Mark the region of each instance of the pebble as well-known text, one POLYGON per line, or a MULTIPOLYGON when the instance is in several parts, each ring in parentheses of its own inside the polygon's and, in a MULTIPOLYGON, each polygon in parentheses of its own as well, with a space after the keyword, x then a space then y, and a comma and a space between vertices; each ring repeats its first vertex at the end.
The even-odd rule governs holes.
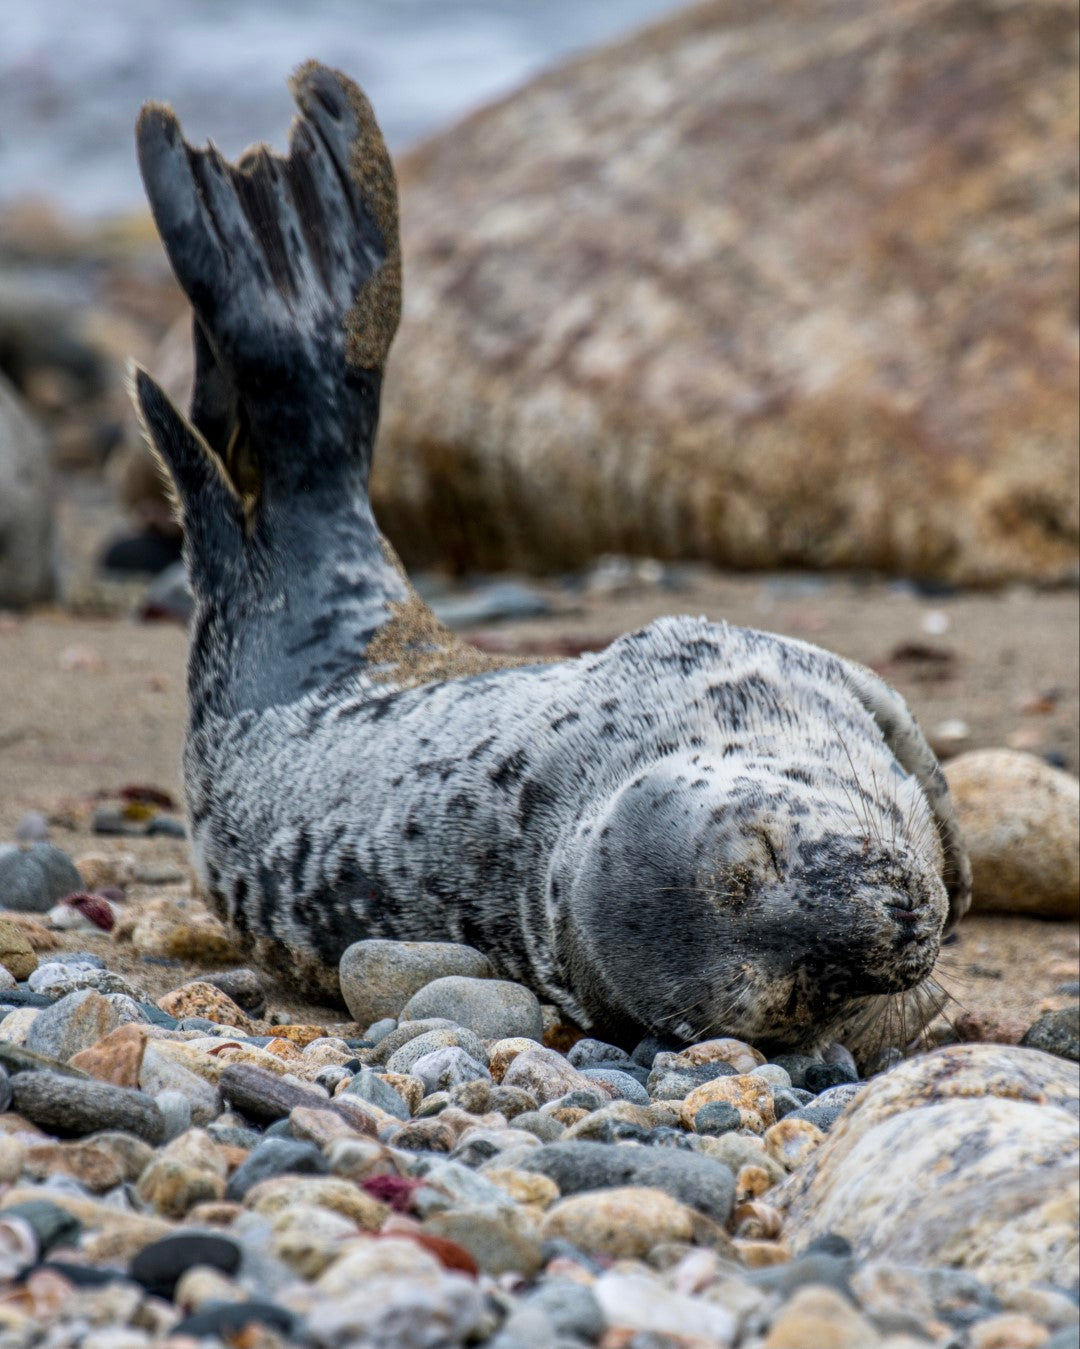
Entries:
POLYGON ((488 1069, 464 1049, 457 1046, 449 1046, 423 1055, 412 1062, 409 1071, 421 1080, 427 1093, 450 1090, 460 1085, 479 1080, 489 1080, 490 1076, 488 1069))
POLYGON ((266 996, 261 977, 258 972, 246 967, 210 972, 204 975, 201 981, 211 985, 222 992, 251 1017, 258 1019, 264 1015, 266 1010, 266 996))
POLYGON ((17 1110, 39 1126, 62 1137, 79 1137, 101 1129, 115 1129, 130 1132, 152 1144, 160 1142, 164 1133, 164 1120, 157 1105, 141 1093, 88 1079, 79 1079, 47 1071, 16 1073, 11 1080, 14 1102, 17 1110))
POLYGON ((27 1034, 26 1047, 38 1053, 66 1062, 81 1051, 92 1047, 119 1026, 119 1014, 106 998, 94 989, 86 988, 65 995, 37 1015, 27 1034))
MULTIPOLYGON (((254 1065, 231 1062, 220 1075, 218 1086, 224 1099, 256 1121, 269 1122, 285 1118, 294 1108, 330 1109, 360 1130, 364 1129, 365 1111, 364 1104, 357 1100, 351 1109, 349 1100, 339 1097, 331 1100, 315 1090, 284 1081, 282 1077, 254 1065)), ((367 1132, 374 1132, 368 1116, 367 1132)))
POLYGON ((701 1106, 693 1117, 692 1126, 696 1133, 715 1136, 719 1136, 730 1131, 740 1129, 742 1122, 742 1113, 738 1107, 727 1101, 713 1101, 701 1106))
POLYGON ((129 1276, 154 1296, 170 1299, 181 1276, 194 1267, 206 1267, 228 1275, 236 1273, 242 1261, 242 1250, 236 1242, 223 1235, 181 1231, 143 1247, 132 1260, 129 1269, 129 1276))
POLYGON ((56 1000, 81 989, 92 989, 102 994, 121 994, 138 1001, 142 999, 142 994, 120 975, 90 963, 67 963, 52 960, 40 964, 28 977, 27 982, 30 990, 56 1000))
POLYGON ((728 1222, 734 1203, 734 1177, 729 1167, 697 1152, 645 1147, 633 1144, 613 1145, 579 1140, 555 1142, 533 1150, 517 1164, 522 1170, 539 1172, 554 1181, 563 1195, 601 1188, 615 1188, 629 1185, 648 1186, 661 1190, 721 1224, 728 1222))
POLYGON ((376 1046, 399 1025, 397 1019, 392 1017, 386 1017, 378 1020, 369 1025, 364 1034, 363 1038, 372 1045, 376 1046))
POLYGON ((609 1270, 596 1279, 592 1290, 598 1309, 607 1323, 618 1331, 635 1332, 635 1345, 691 1344, 730 1345, 734 1340, 737 1322, 729 1310, 719 1305, 671 1289, 656 1275, 609 1270))
POLYGON ((255 1029, 249 1017, 236 1002, 218 987, 205 981, 191 981, 157 999, 159 1009, 178 1020, 194 1017, 203 1017, 215 1024, 234 1028, 244 1034, 251 1034, 255 1029))
POLYGON ((197 1124, 207 1124, 221 1112, 222 1102, 220 1091, 204 1078, 189 1070, 182 1064, 169 1059, 152 1045, 148 1045, 143 1054, 139 1067, 138 1085, 144 1092, 157 1098, 163 1096, 176 1097, 185 1104, 190 1118, 197 1124))
POLYGON ((258 1145, 229 1179, 225 1197, 233 1201, 243 1201, 254 1186, 270 1178, 289 1174, 320 1175, 328 1173, 329 1166, 320 1149, 311 1143, 284 1138, 268 1138, 258 1145))
MULTIPOLYGON (((351 1078, 344 1089, 345 1094, 350 1094, 375 1105, 402 1120, 410 1118, 410 1111, 401 1095, 373 1071, 365 1068, 351 1078)), ((439 1051, 446 1054, 456 1051, 439 1051)), ((480 1072, 487 1072, 481 1068, 480 1072)))
POLYGON ((16 826, 15 833, 16 842, 22 844, 43 842, 48 840, 49 828, 48 821, 44 815, 36 811, 30 811, 23 815, 16 826))
POLYGON ((562 1199, 548 1210, 540 1227, 543 1240, 564 1239, 588 1254, 603 1255, 618 1259, 644 1257, 659 1243, 669 1241, 692 1242, 695 1227, 693 1211, 660 1189, 635 1186, 586 1192, 562 1199))
POLYGON ((519 1208, 501 1204, 496 1206, 468 1206, 433 1214, 425 1220, 423 1231, 452 1241, 467 1250, 481 1270, 493 1275, 516 1273, 528 1278, 533 1276, 543 1264, 540 1243, 530 1234, 527 1220, 519 1208))
POLYGON ((775 1121, 771 1088, 768 1082, 752 1074, 739 1074, 734 1076, 717 1078, 698 1087, 683 1100, 680 1116, 685 1127, 692 1128, 695 1117, 702 1106, 717 1101, 727 1102, 739 1110, 742 1126, 760 1133, 775 1121))
POLYGON ((0 846, 0 908, 19 912, 44 914, 66 895, 83 889, 83 880, 71 858, 59 848, 44 842, 37 842, 28 847, 0 846))
POLYGON ((581 1069, 582 1076, 589 1080, 598 1082, 612 1088, 618 1098, 647 1106, 650 1102, 649 1092, 636 1078, 625 1072, 616 1069, 596 1068, 581 1069))
MULTIPOLYGON (((518 1087, 527 1092, 541 1105, 558 1099, 575 1090, 588 1090, 596 1086, 594 1082, 570 1066, 561 1054, 544 1047, 530 1044, 529 1048, 514 1055, 501 1077, 502 1085, 518 1087)), ((493 1058, 498 1045, 491 1050, 493 1058)), ((499 1081, 493 1069, 492 1075, 499 1081)))
POLYGON ((1028 1030, 1020 1042, 1022 1046, 1043 1051, 1074 1062, 1080 1061, 1080 1005, 1044 1013, 1028 1030))
POLYGON ((354 1020, 364 1026, 384 1018, 396 1018, 415 993, 436 980, 448 976, 482 979, 492 977, 493 971, 486 957, 468 945, 436 942, 405 942, 377 939, 368 939, 354 943, 345 950, 338 965, 341 994, 354 1020))
POLYGON ((28 978, 38 966, 38 960, 29 940, 21 928, 13 921, 0 918, 0 964, 14 980, 22 982, 28 978))
POLYGON ((803 1076, 806 1089, 817 1094, 823 1093, 834 1087, 858 1083, 858 1073, 854 1068, 842 1063, 822 1063, 810 1063, 803 1076))
POLYGON ((789 1116, 773 1125, 765 1132, 764 1139, 766 1150, 770 1156, 788 1171, 793 1171, 807 1159, 810 1154, 825 1139, 825 1132, 810 1121, 789 1116))
POLYGON ((48 1142, 34 1143, 24 1149, 23 1169, 30 1178, 41 1180, 58 1175, 70 1176, 92 1193, 103 1193, 121 1184, 129 1177, 122 1161, 107 1147, 103 1147, 91 1141, 74 1142, 48 1142))
POLYGON ((693 1067, 708 1063, 721 1062, 729 1064, 737 1074, 752 1073, 756 1067, 765 1063, 765 1056, 753 1047, 733 1038, 719 1038, 694 1044, 676 1054, 673 1062, 675 1066, 693 1067))
POLYGON ((775 1318, 763 1345, 763 1349, 838 1349, 874 1349, 883 1342, 872 1323, 856 1309, 849 1298, 829 1287, 805 1287, 797 1290, 775 1318))
POLYGON ((472 1060, 483 1067, 487 1064, 488 1056, 482 1040, 473 1031, 451 1025, 424 1031, 394 1049, 388 1056, 380 1056, 379 1052, 396 1036, 405 1030, 407 1026, 401 1026, 384 1040, 371 1057, 371 1063, 383 1062, 388 1071, 404 1074, 413 1073, 415 1064, 421 1059, 440 1050, 451 1048, 461 1049, 472 1060))
POLYGON ((614 1066, 620 1062, 630 1066, 633 1062, 629 1054, 617 1047, 595 1039, 584 1037, 574 1044, 567 1053, 566 1057, 571 1066, 580 1070, 604 1066, 614 1066))
POLYGON ((473 978, 457 975, 449 975, 438 978, 419 989, 400 1010, 400 1021, 406 1021, 442 1017, 487 1039, 498 1039, 518 1037, 542 1041, 544 1029, 539 1000, 532 991, 517 983, 489 978, 473 978))

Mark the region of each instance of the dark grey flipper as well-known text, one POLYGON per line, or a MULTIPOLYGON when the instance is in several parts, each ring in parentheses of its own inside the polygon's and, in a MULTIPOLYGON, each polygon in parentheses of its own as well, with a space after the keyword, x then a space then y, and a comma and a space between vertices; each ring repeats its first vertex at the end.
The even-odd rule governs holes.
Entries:
POLYGON ((394 178, 383 140, 362 92, 344 76, 312 63, 299 70, 291 85, 301 113, 292 126, 288 156, 278 156, 264 146, 252 148, 233 166, 212 145, 198 150, 187 144, 171 109, 148 103, 139 116, 136 135, 139 164, 155 220, 174 271, 194 307, 196 371, 191 421, 223 465, 236 492, 249 508, 295 492, 364 490, 377 420, 382 366, 400 313, 400 275, 394 178))
POLYGON ((366 493, 385 361, 401 308, 396 186, 384 142, 363 93, 343 75, 310 62, 291 81, 299 112, 291 129, 287 156, 254 146, 233 166, 212 146, 198 150, 186 143, 173 111, 153 103, 142 108, 136 130, 139 163, 153 215, 174 270, 193 307, 195 377, 190 422, 177 411, 146 372, 136 371, 134 394, 148 436, 175 485, 187 541, 185 554, 197 603, 192 666, 193 705, 233 712, 279 704, 363 668, 370 637, 388 619, 387 605, 405 599, 406 584, 383 547, 366 493))

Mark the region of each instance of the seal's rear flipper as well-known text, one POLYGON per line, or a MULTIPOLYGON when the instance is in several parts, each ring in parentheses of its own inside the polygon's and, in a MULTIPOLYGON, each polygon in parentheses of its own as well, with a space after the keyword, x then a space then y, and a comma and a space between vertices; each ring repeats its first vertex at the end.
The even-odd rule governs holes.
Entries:
MULTIPOLYGON (((390 160, 366 98, 348 78, 313 62, 299 69, 290 86, 301 113, 292 126, 288 156, 280 157, 262 145, 246 152, 234 167, 212 146, 197 150, 185 143, 176 116, 162 105, 145 104, 137 122, 138 159, 153 214, 174 271, 193 305, 196 376, 192 405, 193 430, 214 455, 234 494, 253 518, 275 500, 323 490, 364 489, 377 419, 381 372, 401 311, 396 189, 390 160)), ((180 462, 161 447, 182 499, 204 485, 186 457, 180 462)), ((151 437, 158 428, 143 412, 151 437)))

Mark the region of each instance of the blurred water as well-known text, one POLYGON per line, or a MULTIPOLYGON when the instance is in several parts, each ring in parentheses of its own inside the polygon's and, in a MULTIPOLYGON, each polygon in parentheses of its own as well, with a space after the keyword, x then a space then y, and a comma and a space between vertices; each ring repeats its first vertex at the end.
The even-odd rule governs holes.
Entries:
POLYGON ((257 139, 282 147, 292 110, 284 78, 299 62, 313 56, 344 69, 366 88, 392 149, 398 149, 480 103, 512 88, 537 70, 574 50, 609 39, 671 9, 675 0, 168 0, 0 0, 0 203, 24 196, 46 197, 79 214, 99 214, 135 207, 143 201, 131 143, 137 106, 148 97, 173 104, 190 139, 200 142, 210 135, 230 157, 257 139))

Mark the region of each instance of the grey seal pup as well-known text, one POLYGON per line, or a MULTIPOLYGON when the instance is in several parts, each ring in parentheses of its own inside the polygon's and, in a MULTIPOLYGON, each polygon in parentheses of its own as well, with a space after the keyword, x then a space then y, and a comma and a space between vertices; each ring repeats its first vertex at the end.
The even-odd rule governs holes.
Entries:
POLYGON ((367 491, 384 364, 399 316, 401 276, 393 170, 368 103, 346 76, 310 63, 291 82, 298 109, 286 157, 257 146, 232 166, 214 149, 188 146, 170 109, 147 104, 137 123, 138 158, 155 220, 172 265, 193 306, 196 380, 188 419, 143 370, 134 370, 134 396, 146 434, 176 489, 194 598, 184 774, 194 861, 205 890, 261 956, 292 977, 332 992, 342 950, 363 936, 468 942, 485 951, 503 975, 529 984, 583 1027, 624 1039, 650 1030, 689 1041, 725 1032, 767 1047, 812 1048, 874 1020, 898 997, 926 986, 944 933, 968 906, 971 877, 940 768, 902 699, 871 672, 803 642, 690 617, 665 618, 574 661, 520 665, 481 654, 444 629, 417 596, 375 524, 367 491))

